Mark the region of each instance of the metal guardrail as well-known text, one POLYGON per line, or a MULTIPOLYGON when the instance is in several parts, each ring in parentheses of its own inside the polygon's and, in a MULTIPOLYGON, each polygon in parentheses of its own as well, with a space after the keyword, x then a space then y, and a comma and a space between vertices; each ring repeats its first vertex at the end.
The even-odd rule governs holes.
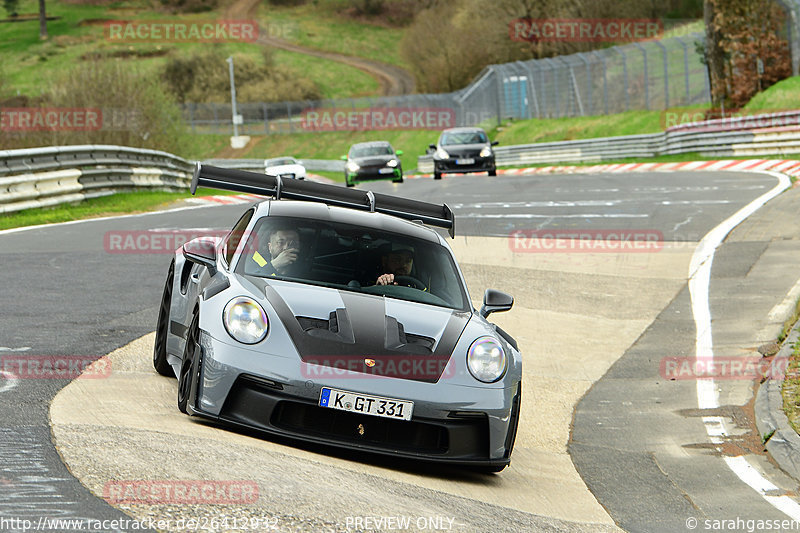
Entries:
POLYGON ((143 187, 180 190, 188 189, 193 169, 193 163, 165 152, 108 145, 81 145, 4 151, 0 151, 0 213, 56 205, 143 187))
MULTIPOLYGON (((195 163, 165 152, 108 145, 83 145, 0 151, 0 213, 77 201, 143 187, 179 190, 187 190, 195 163)), ((793 112, 700 122, 687 126, 678 126, 661 133, 499 147, 495 150, 498 166, 506 166, 542 163, 585 162, 632 158, 643 158, 696 152, 707 157, 734 157, 800 153, 800 111, 793 112), (772 124, 778 127, 741 129, 754 124, 759 125, 772 124)), ((219 166, 249 170, 264 170, 264 159, 245 160, 212 160, 206 161, 219 166)), ((320 160, 306 159, 301 162, 310 170, 342 171, 344 162, 337 160, 320 160)), ((429 154, 418 158, 418 171, 433 172, 432 159, 429 154)))
MULTIPOLYGON (((648 158, 664 155, 672 155, 696 152, 705 157, 729 157, 800 153, 800 113, 798 113, 798 124, 772 128, 726 131, 720 131, 720 122, 698 123, 693 129, 683 128, 652 134, 612 137, 500 147, 495 148, 497 166, 508 166, 543 163, 580 162, 594 162, 633 158, 648 158)), ((434 168, 431 154, 418 157, 418 171, 430 174, 434 168)))

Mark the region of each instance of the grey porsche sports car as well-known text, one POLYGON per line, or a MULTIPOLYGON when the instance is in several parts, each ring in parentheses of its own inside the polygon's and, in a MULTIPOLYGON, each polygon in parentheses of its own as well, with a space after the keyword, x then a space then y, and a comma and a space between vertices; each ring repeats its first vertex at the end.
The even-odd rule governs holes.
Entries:
POLYGON ((454 236, 454 214, 445 206, 331 185, 198 165, 192 184, 235 190, 274 197, 248 208, 225 238, 198 238, 177 249, 170 265, 159 313, 153 363, 159 374, 178 377, 178 408, 185 413, 292 438, 401 457, 463 465, 496 472, 509 465, 521 408, 521 355, 513 338, 485 318, 492 312, 510 310, 514 298, 500 291, 486 290, 481 311, 473 309, 463 277, 445 237, 431 226, 445 228, 454 236))

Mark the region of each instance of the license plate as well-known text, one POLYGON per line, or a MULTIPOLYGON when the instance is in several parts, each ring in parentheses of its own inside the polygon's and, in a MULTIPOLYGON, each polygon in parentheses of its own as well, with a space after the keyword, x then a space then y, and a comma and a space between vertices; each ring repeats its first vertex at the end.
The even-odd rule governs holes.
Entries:
POLYGON ((379 169, 379 171, 380 174, 392 174, 394 171, 394 169, 390 168, 383 168, 379 169))
POLYGON ((413 402, 383 397, 374 396, 327 388, 322 388, 319 405, 323 407, 387 418, 406 420, 410 420, 413 412, 413 402))
POLYGON ((475 160, 472 158, 466 158, 464 159, 458 159, 456 160, 456 164, 461 165, 467 165, 474 164, 475 160))

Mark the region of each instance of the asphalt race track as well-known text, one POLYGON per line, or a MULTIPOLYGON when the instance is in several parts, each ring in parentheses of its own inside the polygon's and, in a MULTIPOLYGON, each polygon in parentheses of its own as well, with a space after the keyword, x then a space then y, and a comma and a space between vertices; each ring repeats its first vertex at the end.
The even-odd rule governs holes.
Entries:
MULTIPOLYGON (((411 530, 513 531, 689 531, 692 519, 731 519, 781 520, 790 518, 733 473, 725 459, 743 457, 776 488, 772 496, 791 495, 797 484, 769 462, 751 428, 753 380, 718 381, 720 407, 712 412, 699 409, 695 380, 664 376, 664 358, 693 356, 697 337, 686 273, 698 242, 717 225, 777 185, 777 178, 763 174, 682 172, 559 176, 452 177, 373 184, 372 190, 449 203, 457 215, 457 239, 452 243, 476 304, 487 287, 515 294, 515 308, 491 317, 519 340, 525 363, 523 415, 511 467, 494 476, 382 460, 233 432, 180 415, 175 407, 175 381, 155 375, 150 363, 153 329, 170 254, 140 250, 122 254, 108 248, 109 231, 228 230, 245 207, 241 205, 191 208, 0 233, 2 271, 0 359, 51 355, 100 357, 112 352, 109 379, 27 379, 4 372, 0 377, 0 515, 39 521, 40 517, 108 519, 153 517, 174 520, 192 518, 227 515, 270 518, 260 530, 300 531, 393 530, 388 522, 363 522, 364 517, 411 517, 411 530), (98 497, 109 480, 254 480, 259 488, 259 501, 248 507, 108 504, 98 497), (514 234, 578 232, 598 235, 627 232, 659 237, 658 246, 632 250, 531 249, 515 240, 514 234), (722 417, 732 429, 721 451, 709 441, 706 417, 722 417)), ((776 322, 766 319, 796 283, 800 232, 791 207, 797 192, 791 188, 739 225, 717 251, 711 269, 710 306, 718 357, 735 357, 753 353, 775 333, 776 322)))

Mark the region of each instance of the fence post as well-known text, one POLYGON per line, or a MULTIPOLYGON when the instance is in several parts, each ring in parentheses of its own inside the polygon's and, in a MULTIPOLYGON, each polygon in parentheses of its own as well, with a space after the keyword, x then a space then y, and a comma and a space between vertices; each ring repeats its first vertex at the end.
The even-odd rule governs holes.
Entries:
POLYGON ((604 114, 609 115, 608 98, 607 70, 606 60, 605 57, 602 53, 598 51, 594 51, 593 54, 600 59, 602 65, 603 71, 603 92, 604 110, 604 114))
POLYGON ((496 65, 492 65, 490 68, 495 77, 496 81, 497 93, 497 125, 502 126, 503 87, 503 82, 502 75, 498 74, 498 71, 500 67, 496 65))
POLYGON ((649 84, 648 61, 647 51, 639 42, 634 42, 633 45, 640 49, 643 55, 644 77, 645 99, 645 108, 650 111, 649 84))
POLYGON ((550 58, 543 58, 545 62, 549 65, 552 76, 553 74, 554 91, 553 91, 555 103, 555 118, 560 118, 561 115, 560 110, 560 95, 558 78, 556 69, 554 65, 554 61, 550 58))
POLYGON ((576 54, 579 58, 584 64, 586 70, 587 78, 587 92, 589 115, 593 115, 593 98, 592 75, 590 62, 588 61, 583 53, 578 53, 576 54))
POLYGON ((623 61, 624 90, 625 100, 625 110, 628 111, 630 106, 629 105, 629 96, 628 79, 627 62, 627 58, 625 53, 622 47, 613 47, 612 50, 616 50, 621 56, 623 61))
POLYGON ((536 78, 534 75, 533 69, 534 61, 530 61, 523 63, 525 65, 530 77, 530 82, 532 98, 536 114, 536 118, 541 118, 537 92, 535 84, 536 78))
POLYGON ((664 109, 669 109, 669 88, 668 65, 668 54, 666 48, 660 40, 652 41, 662 49, 663 57, 664 83, 664 88, 665 104, 664 109))
POLYGON ((691 104, 690 81, 689 59, 688 50, 688 46, 682 39, 678 38, 678 42, 682 45, 684 53, 684 68, 685 90, 685 105, 691 104))

